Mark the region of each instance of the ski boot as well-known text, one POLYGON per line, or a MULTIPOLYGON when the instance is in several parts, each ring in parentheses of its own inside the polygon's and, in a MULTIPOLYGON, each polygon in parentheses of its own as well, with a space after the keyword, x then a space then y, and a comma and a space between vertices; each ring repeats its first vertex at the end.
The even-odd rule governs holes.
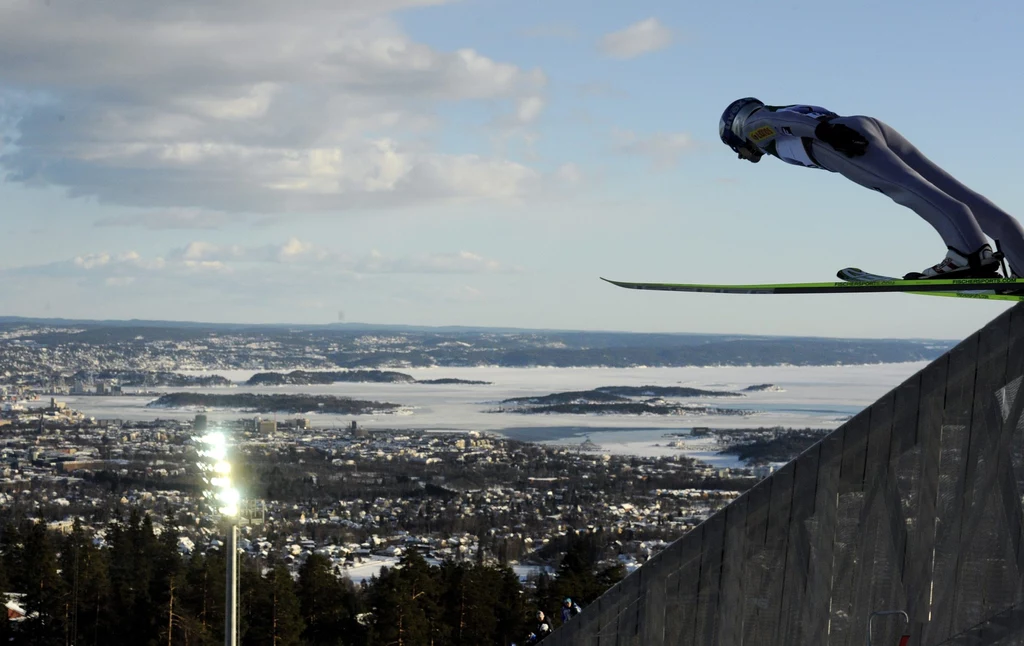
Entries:
POLYGON ((904 276, 904 280, 929 279, 978 279, 999 278, 1004 277, 999 273, 1000 263, 1003 258, 1002 252, 993 252, 989 244, 985 244, 974 252, 968 254, 949 246, 948 251, 943 261, 926 269, 922 272, 910 272, 904 276))

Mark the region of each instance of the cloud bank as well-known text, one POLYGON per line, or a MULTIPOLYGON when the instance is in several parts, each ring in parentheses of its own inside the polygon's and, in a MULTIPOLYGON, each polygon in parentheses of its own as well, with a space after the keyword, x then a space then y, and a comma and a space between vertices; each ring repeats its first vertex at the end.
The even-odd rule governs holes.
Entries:
POLYGON ((657 19, 652 17, 633 24, 621 30, 607 34, 601 40, 599 45, 602 52, 609 57, 620 59, 632 59, 651 52, 666 48, 673 42, 673 36, 671 30, 661 24, 657 19))
MULTIPOLYGON (((480 199, 508 200, 527 194, 544 179, 536 170, 513 160, 467 152, 443 151, 431 144, 431 136, 443 126, 439 113, 446 105, 468 101, 508 114, 518 127, 536 122, 544 107, 545 73, 494 60, 470 48, 444 52, 413 40, 394 23, 391 13, 444 0, 313 0, 297 4, 258 0, 187 0, 171 3, 141 3, 131 0, 82 3, 69 0, 7 0, 0 26, 0 126, 6 141, 0 151, 0 170, 8 180, 29 185, 63 187, 71 196, 93 196, 106 203, 158 209, 173 223, 191 228, 204 223, 188 214, 200 209, 225 213, 273 213, 394 207, 480 199)), ((167 227, 153 219, 136 223, 151 228, 167 227)))

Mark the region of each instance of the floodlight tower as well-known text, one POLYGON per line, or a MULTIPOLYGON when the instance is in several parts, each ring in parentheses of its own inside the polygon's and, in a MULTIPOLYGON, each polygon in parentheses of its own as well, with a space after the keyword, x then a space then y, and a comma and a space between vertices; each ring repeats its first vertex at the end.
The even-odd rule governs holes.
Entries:
POLYGON ((238 576, 237 569, 238 559, 237 550, 238 528, 237 524, 239 493, 232 485, 230 474, 231 465, 227 458, 227 442, 223 432, 215 431, 202 437, 203 449, 198 452, 200 456, 207 459, 199 464, 203 473, 203 481, 213 489, 203 493, 217 501, 217 509, 224 525, 226 537, 226 585, 224 646, 237 646, 237 608, 238 576))

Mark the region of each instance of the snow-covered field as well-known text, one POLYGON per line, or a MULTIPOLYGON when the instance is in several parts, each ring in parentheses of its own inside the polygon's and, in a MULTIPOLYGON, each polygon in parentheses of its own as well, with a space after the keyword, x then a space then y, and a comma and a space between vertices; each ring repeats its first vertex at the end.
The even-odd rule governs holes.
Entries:
POLYGON ((356 584, 360 583, 373 577, 378 576, 383 567, 395 567, 400 559, 393 557, 381 557, 375 556, 368 560, 344 569, 345 574, 356 584))
MULTIPOLYGON (((394 568, 401 560, 397 557, 373 556, 367 560, 349 567, 344 568, 344 572, 353 582, 358 584, 375 576, 379 576, 382 567, 394 568)), ((551 573, 552 569, 534 565, 512 565, 513 570, 521 580, 538 576, 543 569, 551 573)), ((426 560, 433 565, 437 565, 441 563, 432 558, 426 560)))

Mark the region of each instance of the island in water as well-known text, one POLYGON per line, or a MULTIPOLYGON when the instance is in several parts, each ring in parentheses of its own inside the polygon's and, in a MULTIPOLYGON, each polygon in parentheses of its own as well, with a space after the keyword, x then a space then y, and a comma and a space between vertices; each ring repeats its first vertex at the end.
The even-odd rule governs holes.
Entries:
POLYGON ((490 382, 449 378, 418 380, 408 374, 395 371, 373 370, 315 371, 295 370, 287 373, 275 372, 263 372, 252 375, 244 385, 251 386, 309 385, 325 385, 342 382, 365 383, 414 383, 447 385, 451 384, 470 385, 490 385, 490 382))
POLYGON ((821 440, 833 430, 824 428, 804 428, 763 427, 750 429, 715 429, 714 433, 725 447, 717 453, 733 455, 750 465, 788 462, 815 443, 821 440))
POLYGON ((785 392, 785 389, 779 386, 772 384, 754 384, 743 389, 743 392, 785 392))
POLYGON ((146 388, 151 387, 222 387, 229 386, 233 383, 223 376, 215 375, 194 375, 167 371, 153 370, 105 369, 100 371, 82 370, 76 371, 70 378, 60 378, 61 382, 75 383, 76 382, 93 383, 102 381, 126 387, 146 388))
POLYGON ((255 394, 249 393, 227 394, 209 394, 185 392, 166 394, 146 405, 151 408, 192 408, 196 407, 230 409, 261 413, 283 413, 300 414, 313 412, 352 415, 394 413, 403 407, 399 404, 355 399, 329 395, 281 394, 255 394))
POLYGON ((608 414, 631 415, 752 415, 754 411, 679 403, 666 398, 744 397, 744 394, 728 391, 706 390, 687 387, 665 386, 608 386, 584 391, 568 391, 539 396, 509 398, 499 402, 497 407, 488 411, 492 413, 541 414, 608 414))

